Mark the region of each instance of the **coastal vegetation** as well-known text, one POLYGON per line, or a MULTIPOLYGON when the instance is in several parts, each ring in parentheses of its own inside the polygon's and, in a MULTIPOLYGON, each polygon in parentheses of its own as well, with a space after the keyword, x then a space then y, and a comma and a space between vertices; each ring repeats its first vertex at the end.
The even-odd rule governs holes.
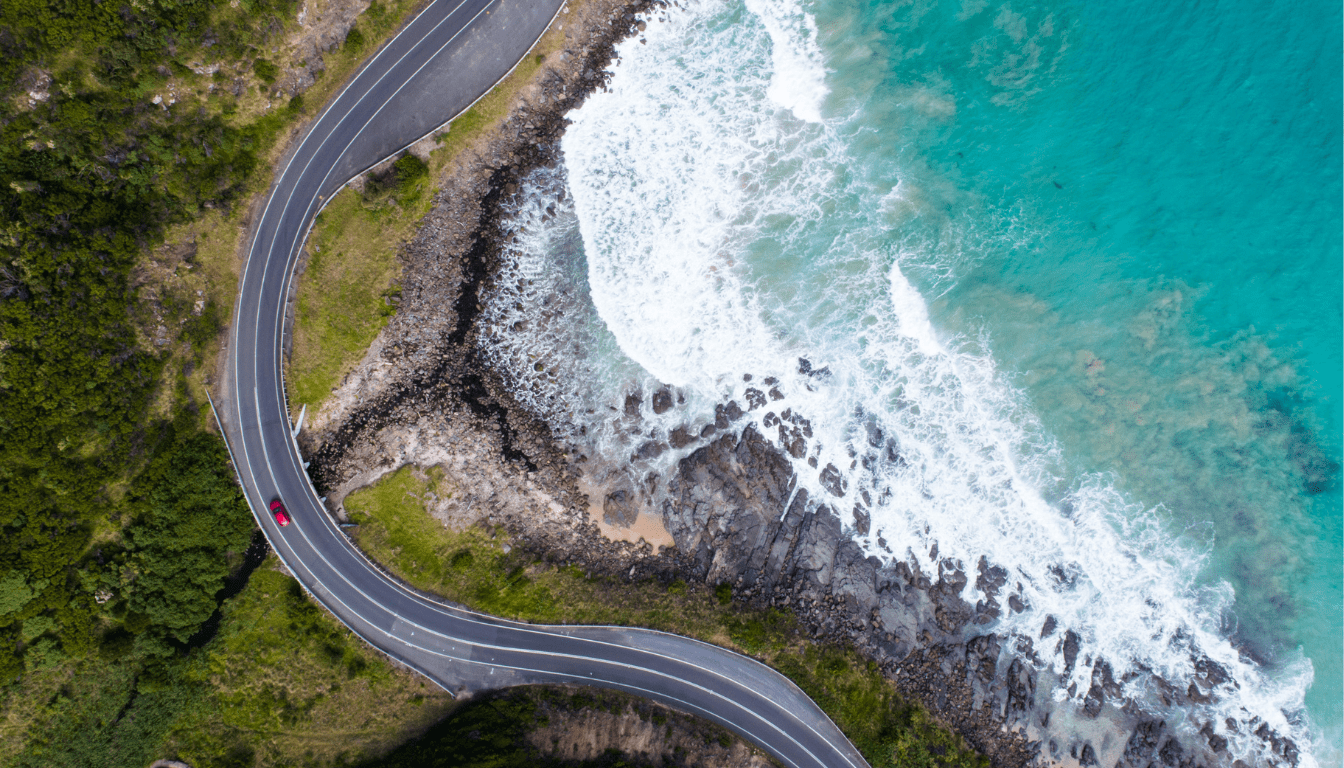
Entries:
POLYGON ((327 52, 308 92, 290 97, 279 87, 294 61, 297 5, 289 0, 156 4, 50 3, 22 0, 0 5, 0 366, 0 720, 0 762, 10 765, 143 765, 167 754, 191 754, 195 765, 295 764, 325 750, 378 755, 441 715, 440 694, 420 692, 421 681, 394 669, 314 606, 287 576, 263 568, 241 594, 219 605, 229 575, 242 570, 254 523, 202 401, 236 289, 236 258, 251 201, 264 190, 288 131, 359 65, 361 49, 395 29, 412 2, 378 2, 360 18, 345 46, 327 52), (333 729, 331 711, 359 713, 359 721, 333 729), (286 650, 256 655, 269 642, 286 650))
MULTIPOLYGON (((245 547, 251 519, 232 484, 221 442, 206 432, 201 393, 235 292, 234 260, 250 197, 264 188, 285 131, 306 114, 303 95, 288 97, 274 86, 283 68, 268 52, 285 50, 286 32, 296 28, 296 6, 288 0, 113 7, 93 2, 55 4, 21 1, 0 6, 0 81, 7 85, 0 109, 0 223, 0 524, 6 533, 0 546, 0 671, 7 678, 62 657, 83 658, 118 631, 135 635, 137 647, 156 656, 188 638, 213 610, 214 595, 235 554, 245 547), (178 478, 181 471, 203 481, 196 488, 178 478)), ((359 23, 364 39, 378 39, 396 26, 410 2, 376 4, 359 23)), ((326 78, 306 94, 317 102, 359 62, 357 50, 328 53, 326 78)))
POLYGON ((378 756, 424 730, 450 710, 452 698, 416 674, 396 667, 316 606, 272 556, 253 574, 245 590, 223 604, 218 634, 191 652, 139 659, 134 638, 113 639, 78 664, 66 662, 35 669, 4 691, 5 720, 0 729, 0 762, 16 766, 144 766, 158 758, 175 757, 196 766, 332 765, 378 756))
POLYGON ((288 360, 286 382, 293 407, 320 403, 371 344, 394 311, 398 293, 396 281, 400 271, 396 258, 402 217, 410 215, 403 208, 367 210, 361 195, 352 189, 341 190, 318 218, 308 245, 310 255, 300 281, 291 355, 288 360))
POLYGON ((751 654, 786 674, 822 707, 874 766, 985 766, 987 761, 966 746, 960 738, 938 725, 920 706, 904 700, 875 666, 847 648, 820 646, 799 632, 793 615, 785 610, 749 608, 732 600, 731 588, 655 580, 635 581, 590 576, 570 565, 547 563, 526 550, 509 546, 504 531, 480 525, 454 530, 430 515, 426 500, 453 493, 439 469, 406 467, 345 498, 345 509, 358 528, 353 537, 364 551, 412 586, 493 614, 540 623, 596 623, 649 627, 694 637, 751 654))

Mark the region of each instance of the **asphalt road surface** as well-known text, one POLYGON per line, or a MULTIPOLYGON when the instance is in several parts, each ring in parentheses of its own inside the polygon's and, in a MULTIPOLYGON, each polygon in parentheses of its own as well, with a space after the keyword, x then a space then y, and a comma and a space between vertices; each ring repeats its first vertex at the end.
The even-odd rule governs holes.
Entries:
POLYGON ((284 164, 257 222, 244 268, 229 351, 221 417, 245 496, 276 553, 315 598, 366 641, 453 692, 538 683, 578 683, 619 690, 654 699, 721 724, 766 749, 788 767, 867 768, 860 754, 806 695, 776 672, 743 656, 683 637, 633 628, 531 625, 479 614, 411 592, 364 557, 328 515, 309 480, 289 422, 281 370, 286 298, 297 255, 316 212, 346 181, 440 126, 482 96, 526 54, 560 9, 558 0, 435 0, 377 53, 313 123, 284 164), (282 498, 294 522, 279 528, 267 510, 270 500, 282 498))

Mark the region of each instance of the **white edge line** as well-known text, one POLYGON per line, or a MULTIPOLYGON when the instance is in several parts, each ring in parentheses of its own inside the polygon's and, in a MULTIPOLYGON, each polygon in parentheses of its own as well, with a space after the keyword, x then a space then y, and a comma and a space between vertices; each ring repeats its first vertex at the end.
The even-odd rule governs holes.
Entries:
MULTIPOLYGON (((260 231, 260 225, 264 218, 277 187, 287 173, 290 166, 326 113, 326 109, 315 115, 297 146, 286 161, 284 168, 275 177, 267 192, 267 202, 255 223, 256 227, 244 266, 239 278, 239 296, 236 303, 231 336, 236 340, 238 329, 237 317, 242 308, 243 293, 242 288, 245 283, 247 273, 260 231)), ((354 72, 342 88, 328 103, 328 109, 334 106, 345 94, 386 51, 426 13, 434 6, 437 0, 430 0, 422 10, 404 24, 396 34, 382 45, 354 72)), ((236 357, 236 343, 230 346, 230 357, 236 357)))
MULTIPOLYGON (((526 57, 530 53, 537 43, 549 30, 550 24, 552 24, 564 8, 563 2, 561 5, 553 15, 551 20, 543 31, 538 36, 523 55, 506 74, 497 80, 494 85, 493 85, 467 107, 460 112, 452 119, 455 119, 473 106, 492 91, 502 80, 508 77, 526 57)), ((772 676, 780 676, 777 678, 784 682, 787 688, 793 688, 797 693, 802 694, 803 700, 813 704, 815 707, 815 703, 808 697, 789 680, 781 675, 776 671, 761 663, 744 655, 735 654, 725 649, 705 643, 700 643, 708 647, 713 648, 720 653, 724 653, 729 654, 736 658, 748 659, 754 663, 769 671, 772 676)), ((296 237, 291 246, 289 259, 287 259, 285 274, 292 278, 291 272, 296 261, 295 255, 301 248, 301 243, 305 241, 308 234, 314 225, 316 214, 313 214, 313 218, 310 219, 309 225, 305 230, 302 239, 296 237)), ((495 4, 494 2, 490 2, 481 8, 473 18, 456 33, 454 33, 453 37, 438 49, 441 51, 468 28, 479 16, 485 13, 488 8, 495 4)), ((703 671, 707 673, 725 680, 737 686, 742 686, 739 682, 720 673, 680 659, 676 659, 679 661, 687 664, 703 671)), ((283 385, 283 365, 279 365, 280 360, 277 360, 277 367, 281 373, 281 392, 285 393, 286 396, 283 402, 278 404, 282 406, 282 407, 288 419, 288 407, 287 392, 283 385)), ((284 309, 287 305, 287 301, 282 301, 278 303, 277 320, 280 320, 279 327, 283 334, 284 309)), ((296 456, 300 457, 298 461, 301 466, 301 452, 298 449, 296 437, 291 435, 291 446, 294 452, 291 456, 291 461, 294 461, 296 456)), ((832 741, 824 735, 818 732, 811 726, 801 721, 797 716, 790 712, 789 714, 797 720, 803 725, 811 730, 824 741, 828 742, 832 741)), ((311 486, 311 480, 308 485, 311 497, 315 502, 318 508, 325 510, 325 507, 317 497, 315 489, 311 486)), ((518 624, 515 627, 520 630, 535 634, 547 634, 531 628, 536 625, 518 624)), ((392 95, 388 97, 380 107, 374 112, 375 117, 402 89, 400 86, 392 95)), ((412 145, 420 140, 425 136, 431 134, 439 129, 435 128, 413 141, 403 147, 392 154, 403 151, 407 147, 412 145)), ((342 576, 342 579, 346 581, 352 588, 358 589, 348 579, 341 575, 339 570, 331 567, 331 563, 327 562, 328 567, 335 573, 342 576)), ((418 595, 403 588, 402 591, 411 596, 412 600, 425 604, 423 600, 418 595)), ((586 642, 594 642, 614 647, 617 644, 585 638, 576 638, 574 639, 580 639, 586 642)), ((382 570, 371 569, 371 575, 382 578, 388 578, 389 575, 381 571, 382 570)), ((433 59, 432 55, 429 59, 417 69, 415 74, 417 74, 425 68, 433 59)), ((367 167, 369 168, 373 167, 385 161, 387 157, 393 156, 390 154, 367 167)), ((357 132, 355 137, 347 144, 347 148, 349 148, 362 132, 362 127, 361 130, 357 132)), ((363 553, 359 551, 357 547, 352 547, 353 551, 357 552, 361 555, 360 560, 367 560, 363 557, 363 553)), ((294 467, 298 473, 302 474, 306 477, 306 473, 298 466, 294 467)), ((834 726, 833 721, 817 708, 817 711, 825 717, 834 726)), ((319 188, 327 184, 327 180, 325 177, 322 182, 319 183, 319 188)), ((324 201, 323 205, 317 210, 322 210, 331 201, 324 201)), ((340 124, 344 122, 345 117, 350 116, 348 114, 338 122, 336 127, 339 128, 340 124)), ((283 348, 283 344, 277 344, 277 353, 279 354, 281 349, 283 348)), ((273 238, 271 248, 267 250, 273 254, 273 250, 275 242, 273 238)), ((308 540, 309 546, 317 553, 317 548, 312 546, 311 540, 308 540)), ((682 637, 669 633, 658 633, 674 637, 682 637)), ((347 181, 335 187, 338 189, 348 183, 348 178, 347 181)), ((327 524, 328 526, 332 526, 329 516, 325 515, 323 517, 328 517, 327 524)), ((480 614, 473 611, 468 611, 471 613, 480 616, 487 616, 484 614, 480 614)), ((282 217, 288 208, 288 202, 282 212, 282 217)), ((663 658, 675 659, 676 657, 663 656, 663 658)), ((404 56, 396 62, 399 63, 406 58, 404 56)), ((442 610, 437 606, 430 606, 437 610, 442 610)), ((344 533, 336 529, 336 533, 341 533, 344 538, 344 533)), ((632 628, 618 628, 628 631, 632 628)), ((265 446, 263 440, 263 451, 266 451, 265 446)), ((453 10, 455 11, 462 6, 460 5, 453 10)), ((269 459, 267 459, 267 465, 270 465, 269 459)), ((288 281, 286 281, 284 285, 288 286, 288 281)), ((615 627, 610 627, 610 629, 619 629, 615 627)), ((304 536, 307 541, 307 536, 305 532, 304 536)), ((444 123, 439 126, 441 128, 446 123, 444 123)), ((360 174, 355 174, 356 175, 349 178, 353 178, 360 174)), ((702 641, 696 641, 692 639, 695 642, 699 643, 702 641)), ((258 406, 258 417, 260 410, 258 406)), ((330 134, 326 137, 330 139, 330 134)), ((268 254, 268 264, 269 262, 269 252, 268 254)), ((394 579, 392 583, 397 583, 394 579)), ((363 98, 362 96, 360 100, 362 102, 363 98)), ((323 144, 327 141, 324 139, 323 144)), ((840 730, 836 727, 837 732, 840 730)), ((662 654, 654 654, 660 656, 662 654)), ((436 30, 438 25, 437 24, 435 28, 436 30)), ((381 81, 381 77, 378 79, 381 81)), ((398 586, 402 586, 399 583, 398 586)), ((446 122, 451 122, 450 120, 446 122)), ((307 164, 305 168, 306 171, 307 164)), ((254 363, 256 362, 254 358, 254 363)), ((371 600, 370 602, 375 602, 371 600)), ((364 171, 359 172, 363 173, 364 171)))

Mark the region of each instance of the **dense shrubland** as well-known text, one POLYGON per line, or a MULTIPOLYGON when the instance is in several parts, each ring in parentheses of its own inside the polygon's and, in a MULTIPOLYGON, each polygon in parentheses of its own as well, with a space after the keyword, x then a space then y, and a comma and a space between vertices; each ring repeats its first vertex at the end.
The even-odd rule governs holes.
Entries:
MULTIPOLYGON (((199 392, 227 317, 230 265, 211 262, 231 259, 245 204, 266 184, 278 137, 303 113, 302 99, 278 91, 284 62, 271 57, 297 9, 291 0, 152 2, 16 0, 0 4, 0 657, 0 765, 142 766, 157 758, 180 756, 199 766, 346 762, 386 751, 441 716, 447 698, 393 667, 314 605, 291 578, 268 567, 254 573, 243 592, 221 604, 226 577, 242 564, 254 526, 199 392), (157 260, 164 250, 186 256, 173 272, 157 260), (198 268, 188 291, 179 274, 198 268)), ((346 49, 325 57, 330 80, 354 69, 357 49, 391 30, 411 3, 390 0, 364 14, 346 49)))
MULTIPOLYGON (((230 119, 228 100, 185 99, 169 108, 151 98, 171 81, 181 89, 213 79, 189 69, 188 59, 247 61, 290 9, 289 0, 259 0, 230 13, 227 2, 119 3, 114 2, 19 0, 0 4, 0 82, 7 87, 0 111, 0 524, 0 671, 12 678, 28 663, 48 663, 59 654, 85 655, 111 627, 139 635, 138 647, 161 654, 167 641, 183 641, 214 609, 213 598, 229 565, 227 554, 245 548, 251 519, 232 486, 218 440, 198 432, 200 422, 182 391, 167 412, 151 412, 151 397, 159 387, 176 387, 164 374, 169 353, 145 338, 145 310, 132 284, 132 272, 169 226, 238 200, 292 110, 279 109, 245 123, 230 119)), ((201 350, 220 330, 219 308, 191 315, 188 302, 167 297, 158 310, 180 326, 181 339, 201 350)))

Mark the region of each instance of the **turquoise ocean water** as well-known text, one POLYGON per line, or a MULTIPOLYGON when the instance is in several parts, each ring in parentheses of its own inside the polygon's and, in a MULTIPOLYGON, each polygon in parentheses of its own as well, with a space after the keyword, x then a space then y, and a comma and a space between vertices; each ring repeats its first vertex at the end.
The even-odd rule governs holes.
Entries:
MULTIPOLYGON (((743 374, 777 379, 785 407, 811 420, 799 483, 835 505, 862 546, 883 559, 993 561, 1013 571, 1029 611, 1002 619, 993 631, 1036 638, 1047 615, 1083 637, 1086 656, 1135 675, 1129 694, 1153 702, 1140 671, 1153 670, 1182 687, 1204 655, 1232 672, 1213 703, 1162 716, 1193 733, 1208 724, 1251 759, 1254 741, 1225 723, 1262 721, 1309 748, 1308 760, 1338 765, 1344 717, 1341 516, 1341 71, 1341 13, 1337 2, 1132 3, 824 0, 687 1, 650 14, 648 31, 622 45, 611 87, 571 114, 560 172, 534 181, 535 202, 515 215, 518 294, 490 313, 506 341, 498 355, 562 435, 618 464, 661 429, 712 422, 714 402, 746 396, 743 374), (686 403, 637 427, 619 418, 627 391, 673 384, 686 403), (830 375, 807 375, 799 357, 830 375)), ((1070 669, 1041 646, 1061 701, 1086 692, 1091 668, 1070 669)), ((664 472, 693 446, 635 462, 635 474, 664 472)), ((763 409, 751 416, 769 435, 763 409)))
POLYGON ((840 18, 894 47, 915 48, 871 94, 941 79, 958 103, 955 121, 892 120, 919 128, 918 149, 932 176, 956 184, 948 202, 985 243, 958 266, 952 286, 935 303, 935 326, 985 332, 1000 363, 1015 371, 1043 421, 1075 466, 1116 472, 1118 485, 1142 502, 1167 505, 1173 532, 1194 525, 1212 548, 1201 579, 1232 584, 1238 637, 1265 659, 1281 660, 1301 646, 1313 663, 1317 679, 1307 700, 1337 742, 1344 692, 1341 688, 1341 513, 1338 468, 1341 440, 1341 8, 1336 3, 1049 3, 986 9, 967 20, 964 5, 867 4, 840 18), (1070 375, 1089 352, 1106 366, 1095 376, 1070 375), (1088 397, 1092 385, 1110 390, 1104 397, 1088 397))
POLYGON ((1029 207, 1036 226, 1050 230, 1023 247, 987 254, 946 298, 946 311, 977 314, 995 336, 993 347, 1004 363, 1020 370, 1038 371, 1054 353, 1039 350, 1043 335, 1114 361, 1105 375, 1114 390, 1144 395, 1173 412, 1140 425, 1113 406, 1085 416, 1063 412, 1068 384, 1030 375, 1027 387, 1045 421, 1080 464, 1112 467, 1132 493, 1169 506, 1177 526, 1207 524, 1213 551, 1204 579, 1225 579, 1236 589, 1239 636, 1265 658, 1280 659, 1301 645, 1312 660, 1318 678, 1308 699, 1325 726, 1341 721, 1341 512, 1339 487, 1341 364, 1340 5, 1242 2, 1209 4, 1117 3, 1071 7, 1073 53, 1061 59, 1058 79, 1026 110, 959 126, 932 141, 930 147, 975 146, 978 152, 954 171, 997 208, 1029 207), (1039 298, 1057 318, 994 334, 996 298, 982 304, 977 297, 999 291, 1039 298), (1135 333, 1134 323, 1175 292, 1182 294, 1156 344, 1135 333), (1250 412, 1250 430, 1219 426, 1224 397, 1241 399, 1250 412), (1190 390, 1188 375, 1216 387, 1213 398, 1190 390), (1289 370, 1278 376, 1261 362, 1263 354, 1289 370), (1101 436, 1112 423, 1123 434, 1101 436))

